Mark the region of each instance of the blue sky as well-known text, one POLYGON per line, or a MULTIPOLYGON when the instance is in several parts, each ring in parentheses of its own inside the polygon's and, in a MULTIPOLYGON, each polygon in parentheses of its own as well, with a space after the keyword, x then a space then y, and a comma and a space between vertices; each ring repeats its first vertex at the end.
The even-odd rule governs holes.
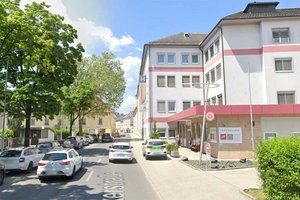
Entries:
MULTIPOLYGON (((109 51, 115 54, 118 59, 123 63, 122 68, 124 69, 127 86, 123 103, 118 111, 122 113, 128 113, 133 109, 134 97, 137 84, 143 45, 148 42, 181 32, 187 32, 208 33, 217 23, 223 17, 241 11, 245 8, 247 4, 254 1, 242 0, 35 0, 38 2, 44 1, 51 6, 50 11, 64 16, 66 23, 69 23, 78 30, 79 40, 84 46, 86 52, 86 56, 93 54, 100 55, 104 51, 109 51)), ((277 8, 300 8, 300 0, 281 0, 277 8)), ((34 0, 21 0, 22 5, 30 3, 34 0)))

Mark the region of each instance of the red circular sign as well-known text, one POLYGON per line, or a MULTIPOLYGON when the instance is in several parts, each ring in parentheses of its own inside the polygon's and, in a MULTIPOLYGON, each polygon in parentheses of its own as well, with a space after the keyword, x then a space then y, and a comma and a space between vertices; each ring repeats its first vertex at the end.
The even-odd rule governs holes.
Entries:
POLYGON ((215 117, 214 113, 212 112, 208 112, 206 115, 206 119, 209 121, 213 121, 215 117))

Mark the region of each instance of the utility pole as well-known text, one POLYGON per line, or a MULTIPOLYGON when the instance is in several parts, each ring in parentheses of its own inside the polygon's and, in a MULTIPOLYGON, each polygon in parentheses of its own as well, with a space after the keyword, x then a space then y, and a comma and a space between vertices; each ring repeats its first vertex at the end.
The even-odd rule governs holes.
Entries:
POLYGON ((5 143, 4 136, 5 128, 6 112, 6 98, 7 94, 6 96, 7 91, 6 93, 7 87, 8 71, 8 63, 6 66, 6 75, 4 89, 4 103, 3 118, 2 136, 2 146, 1 151, 3 152, 5 148, 5 143))

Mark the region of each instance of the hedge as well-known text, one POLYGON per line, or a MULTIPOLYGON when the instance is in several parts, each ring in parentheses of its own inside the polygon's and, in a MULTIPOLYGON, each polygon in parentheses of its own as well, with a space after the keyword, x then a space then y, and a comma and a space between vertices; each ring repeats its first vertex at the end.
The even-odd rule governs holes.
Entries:
POLYGON ((258 168, 259 173, 263 183, 263 187, 268 199, 277 200, 300 200, 300 137, 284 137, 280 138, 276 138, 269 140, 262 141, 259 145, 257 150, 258 168))

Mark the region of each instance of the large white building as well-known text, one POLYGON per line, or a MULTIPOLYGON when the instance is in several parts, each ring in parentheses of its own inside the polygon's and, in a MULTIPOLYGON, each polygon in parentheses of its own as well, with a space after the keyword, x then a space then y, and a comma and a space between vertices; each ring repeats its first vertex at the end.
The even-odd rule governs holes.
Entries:
POLYGON ((145 44, 140 72, 141 80, 137 92, 135 127, 141 130, 145 138, 149 138, 155 120, 163 138, 169 139, 178 136, 182 146, 199 143, 202 118, 203 114, 203 99, 207 98, 208 110, 215 113, 216 117, 214 121, 206 124, 205 141, 213 143, 211 147, 215 148, 214 157, 230 157, 247 156, 251 150, 251 138, 257 139, 300 133, 300 85, 297 77, 300 77, 300 8, 286 9, 276 9, 278 2, 257 2, 249 3, 243 11, 222 18, 209 34, 182 33, 145 44), (210 83, 208 95, 204 97, 204 83, 210 83), (252 127, 249 117, 250 112, 253 116, 252 127), (254 138, 250 133, 250 127, 254 129, 254 138), (231 133, 232 130, 237 131, 236 135, 231 133), (237 150, 242 153, 231 153, 237 150), (223 129, 229 133, 222 133, 223 129))

